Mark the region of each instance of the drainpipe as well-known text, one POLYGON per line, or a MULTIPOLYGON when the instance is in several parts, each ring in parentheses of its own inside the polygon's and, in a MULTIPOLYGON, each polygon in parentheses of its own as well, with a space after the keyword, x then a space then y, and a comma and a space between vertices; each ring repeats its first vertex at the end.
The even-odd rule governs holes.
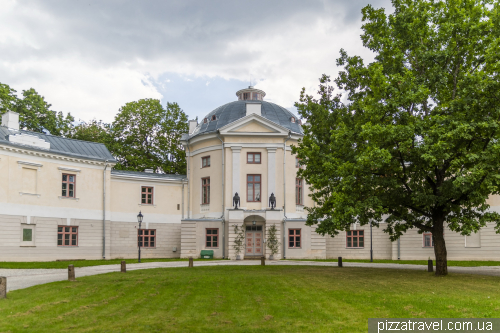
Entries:
POLYGON ((222 245, 223 259, 225 259, 225 184, 225 165, 224 156, 225 158, 224 152, 225 146, 224 148, 224 143, 220 136, 220 132, 218 129, 217 133, 217 137, 221 142, 221 146, 222 168, 222 213, 221 217, 222 221, 222 245))
POLYGON ((287 218, 286 213, 286 143, 291 137, 291 131, 289 131, 288 136, 285 140, 284 143, 284 149, 283 170, 283 189, 284 187, 283 198, 284 202, 283 209, 284 213, 283 226, 283 258, 286 259, 286 222, 287 218))
POLYGON ((105 259, 105 244, 106 242, 105 231, 106 207, 106 203, 105 205, 106 195, 106 171, 108 164, 107 165, 107 160, 105 160, 105 166, 103 170, 103 243, 102 254, 102 258, 105 259))
POLYGON ((187 145, 186 145, 188 150, 187 167, 187 190, 187 196, 188 194, 187 203, 187 219, 191 218, 190 217, 190 184, 189 180, 190 174, 190 165, 189 161, 191 156, 190 155, 189 140, 187 140, 187 145))

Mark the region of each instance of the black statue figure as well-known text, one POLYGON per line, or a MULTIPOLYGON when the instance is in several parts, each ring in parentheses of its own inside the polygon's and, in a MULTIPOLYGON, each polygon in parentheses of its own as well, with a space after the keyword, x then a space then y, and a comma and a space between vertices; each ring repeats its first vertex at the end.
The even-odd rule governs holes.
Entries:
POLYGON ((274 193, 271 193, 271 196, 269 198, 269 206, 271 207, 271 211, 272 209, 273 211, 276 206, 276 196, 275 198, 274 193))
POLYGON ((236 192, 233 198, 233 201, 234 209, 238 209, 238 205, 240 205, 240 198, 237 192, 236 192))

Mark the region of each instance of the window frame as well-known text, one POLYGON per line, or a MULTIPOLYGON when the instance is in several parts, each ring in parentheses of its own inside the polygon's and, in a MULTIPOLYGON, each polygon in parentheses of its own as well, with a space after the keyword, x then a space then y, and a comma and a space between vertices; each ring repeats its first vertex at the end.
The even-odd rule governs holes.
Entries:
POLYGON ((364 235, 365 237, 364 230, 362 229, 358 229, 356 230, 347 230, 346 233, 346 248, 351 249, 363 249, 364 247, 364 235), (359 246, 360 243, 359 240, 361 237, 363 240, 363 246, 359 246), (356 239, 356 241, 357 247, 353 246, 354 242, 354 239, 356 239), (351 239, 351 246, 348 246, 349 244, 348 240, 351 239), (362 235, 358 234, 362 231, 362 235), (349 235, 349 231, 351 234, 352 235, 349 235), (356 235, 352 234, 354 233, 356 233, 356 235))
POLYGON ((201 184, 202 188, 201 195, 201 204, 203 205, 210 204, 210 177, 204 177, 202 178, 201 179, 201 184), (204 180, 208 180, 208 184, 204 184, 204 180), (207 195, 205 198, 205 192, 207 189, 207 195), (207 199, 206 201, 204 200, 207 199))
POLYGON ((64 198, 76 198, 76 174, 62 173, 61 184, 61 197, 64 198), (70 196, 69 193, 69 185, 72 184, 73 186, 73 196, 70 196), (72 182, 69 181, 70 178, 68 177, 72 176, 74 177, 74 181, 72 182), (63 187, 64 184, 67 184, 67 188, 65 190, 63 187), (64 176, 67 176, 67 181, 64 181, 64 176), (65 194, 64 196, 62 191, 66 191, 66 196, 65 194))
POLYGON ((141 241, 140 237, 142 236, 143 237, 142 241, 141 248, 156 248, 156 240, 157 234, 156 229, 144 229, 140 228, 142 229, 137 229, 138 233, 137 234, 137 246, 138 248, 141 241), (144 238, 148 238, 148 246, 144 246, 145 242, 144 238), (153 239, 154 245, 155 246, 151 246, 151 239, 153 239), (151 234, 152 231, 155 234, 151 234), (139 233, 142 232, 142 235, 139 233))
POLYGON ((301 232, 301 228, 289 228, 288 231, 288 248, 298 249, 301 248, 302 243, 301 240, 302 233, 301 232), (290 246, 290 242, 294 242, 293 243, 293 246, 290 246), (291 237, 293 237, 293 240, 291 241, 291 237), (299 244, 297 247, 297 243, 299 244), (297 232, 298 230, 298 234, 297 232))
POLYGON ((303 183, 303 179, 299 178, 296 178, 296 201, 296 205, 300 205, 302 206, 304 205, 303 201, 304 191, 303 183))
POLYGON ((246 194, 247 202, 261 202, 262 196, 262 175, 260 174, 247 174, 246 177, 247 184, 246 189, 246 194), (255 200, 255 184, 259 184, 260 186, 259 200, 255 200), (253 196, 252 200, 249 200, 248 189, 249 184, 253 184, 252 192, 253 196), (254 181, 249 181, 248 178, 249 176, 256 177, 254 176, 258 176, 260 177, 260 181, 256 182, 258 181, 252 180, 254 181))
POLYGON ((141 205, 155 206, 154 205, 154 193, 155 191, 154 186, 141 186, 141 195, 140 197, 141 201, 141 205), (144 192, 143 189, 149 189, 147 188, 151 188, 151 203, 147 203, 147 201, 148 191, 144 192), (145 204, 143 201, 143 200, 142 196, 145 192, 146 196, 145 200, 146 202, 145 204))
POLYGON ((262 156, 261 152, 247 152, 247 164, 262 164, 262 156), (259 162, 255 162, 255 155, 259 155, 259 162), (249 156, 252 155, 252 162, 249 162, 249 156))
POLYGON ((219 228, 205 228, 205 248, 215 249, 219 248, 220 241, 219 234, 219 228), (208 233, 208 229, 209 230, 213 231, 216 230, 216 234, 211 233, 211 234, 208 233), (216 246, 213 246, 214 242, 213 238, 214 236, 218 238, 215 240, 216 244, 216 246), (207 245, 208 242, 210 242, 210 246, 207 245), (208 240, 208 237, 210 237, 210 240, 208 240))
POLYGON ((79 231, 79 227, 77 226, 69 225, 71 226, 65 225, 58 225, 57 236, 57 246, 60 247, 78 247, 79 242, 78 238, 79 231), (72 241, 72 235, 76 235, 76 245, 70 244, 69 245, 65 245, 64 243, 65 239, 65 235, 70 235, 69 240, 71 244, 72 241), (61 245, 58 244, 59 242, 59 235, 62 235, 61 240, 61 245), (69 231, 64 230, 69 227, 69 231), (59 231, 59 228, 62 228, 62 231, 59 231), (73 230, 76 229, 76 232, 73 230))
POLYGON ((202 160, 201 167, 204 168, 212 166, 210 165, 211 161, 210 155, 206 156, 205 156, 201 158, 202 160), (205 166, 204 163, 206 161, 209 163, 205 163, 205 166))
POLYGON ((432 236, 432 232, 423 232, 422 235, 422 247, 425 248, 433 248, 434 246, 433 238, 432 236), (430 246, 426 246, 425 239, 426 236, 430 236, 430 246))

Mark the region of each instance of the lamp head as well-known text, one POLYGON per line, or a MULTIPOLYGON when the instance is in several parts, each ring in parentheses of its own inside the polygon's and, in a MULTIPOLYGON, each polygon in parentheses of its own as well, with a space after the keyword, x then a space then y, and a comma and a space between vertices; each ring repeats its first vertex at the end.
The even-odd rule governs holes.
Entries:
POLYGON ((142 216, 141 210, 137 216, 138 222, 141 223, 142 223, 143 219, 143 214, 142 216))

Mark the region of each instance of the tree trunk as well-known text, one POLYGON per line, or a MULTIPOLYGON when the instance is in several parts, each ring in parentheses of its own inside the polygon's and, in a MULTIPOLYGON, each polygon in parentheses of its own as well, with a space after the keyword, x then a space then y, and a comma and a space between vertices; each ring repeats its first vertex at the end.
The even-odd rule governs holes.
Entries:
POLYGON ((443 221, 438 221, 440 222, 435 223, 434 232, 432 234, 434 245, 434 249, 436 261, 436 269, 435 276, 443 276, 447 275, 447 253, 446 246, 444 238, 444 234, 443 221))

